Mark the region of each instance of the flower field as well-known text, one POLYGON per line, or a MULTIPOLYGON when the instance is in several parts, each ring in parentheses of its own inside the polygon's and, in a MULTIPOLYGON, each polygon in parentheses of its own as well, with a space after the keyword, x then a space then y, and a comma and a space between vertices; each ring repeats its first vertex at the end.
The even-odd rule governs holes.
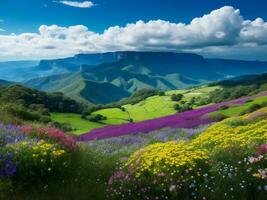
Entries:
POLYGON ((4 177, 14 177, 27 176, 24 170, 31 170, 31 173, 36 173, 36 175, 45 174, 56 173, 57 170, 61 171, 65 164, 61 161, 70 151, 74 151, 77 146, 76 141, 70 137, 54 129, 47 129, 35 128, 31 126, 23 127, 18 127, 7 125, 0 124, 0 148, 1 146, 0 155, 0 174, 1 178, 4 177))
POLYGON ((100 132, 96 131, 96 135, 92 133, 79 138, 73 137, 53 127, 46 126, 26 124, 17 126, 0 124, 0 199, 67 199, 124 200, 198 199, 217 200, 240 199, 248 200, 253 199, 260 200, 265 199, 267 192, 267 110, 266 106, 253 112, 219 121, 208 117, 210 113, 218 110, 223 106, 244 105, 250 100, 266 95, 266 92, 255 96, 243 98, 227 102, 216 104, 154 120, 109 127, 110 132, 100 132))
POLYGON ((192 128, 204 124, 209 124, 215 120, 207 116, 209 113, 217 111, 220 107, 224 106, 229 106, 238 104, 242 104, 251 99, 255 99, 255 98, 263 96, 267 96, 267 92, 264 92, 257 95, 245 97, 238 99, 222 103, 215 104, 192 110, 168 116, 150 120, 142 121, 144 122, 131 123, 119 125, 108 126, 101 128, 95 129, 86 134, 84 134, 78 137, 77 136, 78 140, 85 141, 114 137, 130 134, 151 132, 152 131, 161 129, 166 127, 177 128, 192 128))
POLYGON ((190 141, 174 141, 163 143, 154 143, 134 152, 127 161, 122 164, 109 180, 109 198, 112 199, 265 199, 267 192, 267 129, 266 120, 261 118, 251 120, 248 116, 228 119, 210 126, 207 130, 190 141))

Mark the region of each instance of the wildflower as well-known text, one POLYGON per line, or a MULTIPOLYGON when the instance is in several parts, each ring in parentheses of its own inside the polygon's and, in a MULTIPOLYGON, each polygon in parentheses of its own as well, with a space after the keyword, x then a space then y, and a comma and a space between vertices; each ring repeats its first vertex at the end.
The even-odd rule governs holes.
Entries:
POLYGON ((176 186, 175 185, 171 185, 169 189, 170 192, 173 192, 176 188, 176 186))

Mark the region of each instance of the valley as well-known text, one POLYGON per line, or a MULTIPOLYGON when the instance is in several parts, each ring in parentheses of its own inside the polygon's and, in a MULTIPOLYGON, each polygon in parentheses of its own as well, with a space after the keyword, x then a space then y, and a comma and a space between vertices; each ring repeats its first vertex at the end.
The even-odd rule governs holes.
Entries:
MULTIPOLYGON (((70 199, 123 199, 143 199, 149 194, 154 200, 155 194, 168 199, 187 199, 205 195, 217 200, 217 195, 224 191, 237 197, 241 196, 246 199, 253 187, 247 184, 241 192, 230 193, 232 187, 239 191, 239 186, 244 180, 261 185, 265 184, 264 172, 261 171, 266 157, 267 76, 265 72, 265 62, 255 62, 209 59, 192 54, 117 52, 104 54, 84 55, 58 60, 41 61, 25 80, 0 80, 0 199, 11 195, 14 199, 23 198, 38 199, 42 197, 70 199), (211 66, 216 64, 215 69, 210 69, 210 73, 194 73, 202 62, 211 66), (221 166, 228 175, 231 171, 223 166, 235 166, 235 175, 227 176, 223 181, 213 177, 221 177, 221 166), (165 55, 171 63, 169 67, 162 68, 158 66, 166 59, 165 55), (201 192, 193 195, 190 191, 192 183, 199 185, 194 187, 201 192), (168 188, 177 183, 175 194, 168 188), (218 185, 223 185, 226 189, 218 190, 213 194, 218 185), (251 159, 257 160, 255 162, 243 161, 251 159), (248 68, 252 64, 259 67, 248 68), (137 195, 145 187, 144 193, 137 195), (209 184, 209 189, 202 185, 209 184), (229 182, 235 184, 228 187, 229 182), (181 182, 184 189, 179 188, 181 182), (180 66, 189 66, 185 69, 180 66)), ((262 200, 265 195, 265 189, 257 193, 256 200, 262 200)))
POLYGON ((267 200, 267 1, 261 0, 200 0, 143 0, 137 1, 113 0, 4 0, 0 2, 0 200, 267 200))

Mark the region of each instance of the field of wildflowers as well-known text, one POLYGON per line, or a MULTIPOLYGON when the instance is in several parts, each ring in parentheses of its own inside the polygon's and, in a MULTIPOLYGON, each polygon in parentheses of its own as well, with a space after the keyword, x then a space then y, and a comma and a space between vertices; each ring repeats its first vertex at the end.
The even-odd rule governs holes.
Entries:
POLYGON ((249 100, 259 97, 263 96, 267 96, 267 92, 263 92, 259 94, 254 96, 249 96, 234 100, 226 102, 209 105, 204 107, 172 115, 168 116, 140 122, 123 124, 121 125, 116 125, 108 126, 101 128, 95 129, 86 134, 80 135, 77 139, 81 141, 88 141, 92 140, 108 138, 121 136, 123 135, 141 133, 146 133, 168 127, 175 128, 193 128, 205 124, 209 124, 217 120, 213 118, 210 118, 207 114, 217 111, 220 107, 225 106, 230 106, 238 104, 243 104, 249 100))
POLYGON ((98 150, 103 153, 111 156, 115 155, 128 156, 133 153, 133 152, 150 144, 161 142, 176 141, 188 141, 205 130, 210 126, 208 125, 202 125, 195 128, 188 129, 180 128, 166 128, 151 132, 147 133, 132 134, 118 137, 114 137, 100 140, 95 140, 81 143, 81 145, 87 147, 98 150))
POLYGON ((25 199, 76 199, 77 195, 79 199, 105 199, 105 193, 104 195, 106 181, 116 166, 116 162, 115 157, 109 157, 96 151, 92 148, 80 146, 72 137, 52 127, 43 127, 35 125, 26 125, 17 127, 12 125, 8 125, 0 124, 0 199, 12 199, 16 200, 25 199))
POLYGON ((167 117, 160 119, 158 125, 156 119, 149 127, 149 121, 142 123, 132 123, 113 128, 109 133, 101 132, 101 137, 95 135, 77 138, 90 141, 77 142, 75 138, 53 127, 44 127, 40 125, 24 125, 16 126, 0 124, 0 199, 65 199, 126 200, 197 199, 217 200, 240 199, 245 200, 254 199, 258 200, 266 199, 267 191, 267 108, 263 108, 251 113, 241 116, 228 118, 220 122, 216 122, 210 118, 205 118, 206 114, 218 109, 224 105, 228 106, 245 103, 254 96, 209 106, 167 117), (124 134, 125 132, 133 131, 132 134, 124 134), (114 134, 117 129, 118 134, 114 134))
POLYGON ((38 180, 42 179, 42 177, 53 177, 56 173, 58 177, 60 172, 64 172, 64 168, 67 167, 67 163, 68 151, 74 151, 73 147, 76 147, 76 142, 67 136, 64 135, 60 141, 57 136, 58 141, 53 137, 55 132, 48 132, 51 130, 48 130, 47 134, 52 136, 48 138, 44 138, 42 132, 35 131, 34 130, 35 134, 30 134, 33 132, 28 132, 23 128, 10 125, 5 125, 1 124, 0 127, 0 182, 13 181, 14 185, 23 181, 23 184, 32 184, 32 181, 36 182, 38 180), (71 145, 66 145, 66 143, 60 143, 61 140, 66 141, 71 141, 71 145), (70 146, 72 148, 65 148, 70 146))
POLYGON ((266 120, 262 118, 255 118, 252 120, 248 114, 247 116, 231 118, 215 124, 211 126, 206 130, 190 141, 175 141, 151 144, 133 153, 119 168, 109 179, 109 187, 108 191, 110 199, 265 199, 267 192, 267 129, 266 120))

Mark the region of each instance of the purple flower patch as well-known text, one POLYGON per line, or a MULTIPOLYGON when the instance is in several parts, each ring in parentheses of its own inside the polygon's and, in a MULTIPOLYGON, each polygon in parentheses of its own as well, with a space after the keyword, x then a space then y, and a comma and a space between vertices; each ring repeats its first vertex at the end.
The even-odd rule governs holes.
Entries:
POLYGON ((229 106, 237 104, 242 104, 249 100, 262 96, 267 96, 267 92, 263 92, 254 96, 249 96, 238 99, 216 104, 211 105, 193 110, 187 111, 185 112, 159 118, 144 121, 140 122, 117 125, 108 126, 101 128, 95 129, 87 133, 77 137, 77 140, 82 141, 86 141, 102 139, 107 138, 116 137, 124 135, 140 133, 147 133, 152 131, 161 129, 166 127, 175 128, 192 128, 196 127, 200 125, 209 124, 215 121, 214 120, 206 116, 209 113, 217 111, 220 107, 224 105, 229 106))

